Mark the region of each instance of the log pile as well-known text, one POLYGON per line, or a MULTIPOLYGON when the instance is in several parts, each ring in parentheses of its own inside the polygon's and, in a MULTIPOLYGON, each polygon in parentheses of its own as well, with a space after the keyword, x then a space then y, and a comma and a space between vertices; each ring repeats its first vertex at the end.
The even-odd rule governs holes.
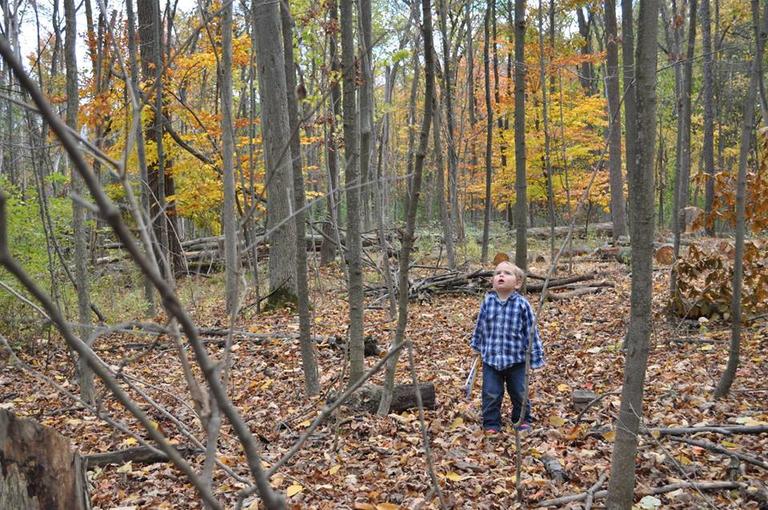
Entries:
MULTIPOLYGON (((409 299, 427 300, 436 295, 445 294, 475 294, 489 290, 491 286, 490 282, 493 272, 488 270, 478 270, 470 273, 451 271, 409 282, 409 299)), ((550 279, 547 285, 547 299, 553 300, 560 299, 565 299, 589 293, 595 293, 605 287, 613 287, 613 283, 605 280, 597 280, 597 273, 592 272, 586 274, 550 279)), ((529 275, 529 279, 540 280, 526 285, 526 292, 540 293, 545 285, 541 276, 529 275)), ((384 286, 367 289, 380 295, 386 295, 387 290, 384 286)))

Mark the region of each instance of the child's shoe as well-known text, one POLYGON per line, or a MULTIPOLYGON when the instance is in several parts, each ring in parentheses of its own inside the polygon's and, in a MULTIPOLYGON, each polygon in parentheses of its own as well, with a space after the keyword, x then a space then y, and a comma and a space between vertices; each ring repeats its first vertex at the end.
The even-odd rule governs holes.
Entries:
POLYGON ((495 428, 487 428, 489 429, 485 429, 484 432, 487 435, 494 435, 499 434, 499 430, 495 428))
POLYGON ((531 428, 531 427, 530 423, 525 422, 516 427, 517 432, 525 433, 530 432, 531 428))

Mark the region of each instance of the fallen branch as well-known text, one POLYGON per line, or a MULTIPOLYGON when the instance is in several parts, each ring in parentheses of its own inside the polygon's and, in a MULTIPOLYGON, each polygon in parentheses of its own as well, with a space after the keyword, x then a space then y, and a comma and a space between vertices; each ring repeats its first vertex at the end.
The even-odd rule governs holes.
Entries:
MULTIPOLYGON (((739 482, 725 481, 707 481, 705 482, 682 482, 668 485, 648 490, 638 490, 638 495, 656 495, 671 492, 680 489, 694 489, 699 491, 710 490, 729 490, 742 488, 745 484, 739 482)), ((582 501, 587 499, 589 493, 585 492, 580 494, 571 495, 543 501, 536 504, 536 507, 542 508, 543 507, 562 506, 574 502, 582 501)), ((601 499, 607 496, 609 490, 601 490, 594 493, 593 499, 601 499)))
POLYGON ((589 294, 594 294, 600 291, 600 287, 585 287, 569 291, 558 293, 547 292, 547 296, 546 296, 548 300, 561 300, 568 299, 579 296, 589 294))
POLYGON ((608 476, 608 471, 604 471, 598 479, 587 491, 587 497, 585 503, 585 510, 591 510, 592 505, 595 493, 604 483, 608 476))
POLYGON ((558 459, 554 457, 548 455, 544 455, 540 459, 544 466, 546 471, 550 477, 556 484, 560 484, 567 480, 567 475, 564 470, 558 459))
POLYGON ((714 443, 673 436, 669 438, 674 441, 681 442, 704 448, 710 451, 737 458, 743 461, 766 470, 768 470, 768 463, 767 463, 756 457, 725 448, 714 443))
POLYGON ((768 433, 768 425, 745 426, 723 425, 714 425, 712 426, 694 427, 662 428, 648 429, 647 432, 654 435, 682 435, 693 434, 703 432, 712 432, 726 435, 739 434, 757 434, 768 433))
MULTIPOLYGON (((144 446, 126 449, 82 456, 87 468, 100 466, 104 466, 110 464, 123 464, 130 462, 145 464, 150 464, 160 462, 169 462, 168 456, 162 452, 155 450, 155 452, 144 446)), ((187 447, 175 448, 182 457, 203 453, 203 450, 187 447)))

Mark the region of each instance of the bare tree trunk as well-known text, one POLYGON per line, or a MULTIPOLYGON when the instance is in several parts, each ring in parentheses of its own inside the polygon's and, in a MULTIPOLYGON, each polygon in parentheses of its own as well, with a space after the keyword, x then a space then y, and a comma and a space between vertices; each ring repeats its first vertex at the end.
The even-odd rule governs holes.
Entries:
POLYGON ((539 32, 539 42, 540 50, 539 54, 540 74, 540 79, 542 94, 542 114, 544 137, 544 146, 543 163, 546 180, 547 200, 549 216, 550 234, 550 260, 554 260, 556 254, 555 247, 555 218, 554 197, 552 177, 552 169, 550 153, 550 139, 548 109, 547 88, 544 84, 546 79, 545 55, 544 51, 543 0, 539 0, 538 16, 539 32))
MULTIPOLYGON (((687 58, 683 68, 678 95, 678 130, 676 156, 676 170, 672 217, 674 240, 674 258, 679 257, 682 233, 685 229, 685 220, 682 212, 689 202, 690 187, 689 180, 690 176, 691 160, 690 154, 691 150, 691 101, 692 79, 692 64, 695 42, 696 0, 690 0, 690 19, 688 37, 687 58)), ((670 289, 672 297, 676 296, 678 287, 676 266, 673 266, 670 276, 670 289)), ((675 33, 676 46, 679 47, 677 27, 675 33)), ((679 62, 675 67, 679 69, 679 62)))
POLYGON ((342 67, 344 82, 342 102, 343 107, 344 136, 346 167, 347 233, 346 242, 349 277, 348 294, 350 320, 349 329, 350 385, 355 383, 364 374, 364 349, 363 338, 364 300, 361 259, 361 245, 359 147, 357 134, 356 97, 356 67, 354 62, 353 9, 354 0, 340 0, 340 19, 342 30, 341 44, 342 48, 342 67))
POLYGON ((639 7, 636 63, 638 127, 638 162, 636 172, 629 176, 630 204, 630 220, 632 281, 630 321, 626 341, 627 350, 625 363, 620 412, 616 425, 616 437, 612 456, 607 509, 627 509, 632 506, 635 478, 636 456, 639 426, 642 415, 642 405, 647 364, 651 323, 652 275, 652 252, 654 232, 654 198, 653 175, 655 149, 657 36, 658 24, 658 0, 640 0, 639 7))
POLYGON ((624 182, 622 170, 621 127, 618 61, 618 39, 615 0, 604 0, 606 59, 606 72, 605 83, 607 95, 608 122, 609 172, 610 176, 611 216, 613 224, 612 234, 614 241, 626 234, 626 213, 624 197, 624 182))
POLYGON ((360 212, 365 231, 370 229, 371 221, 370 197, 371 189, 369 183, 371 176, 370 168, 373 113, 373 87, 371 37, 371 0, 357 0, 360 31, 358 35, 358 42, 361 47, 360 51, 362 82, 359 91, 360 150, 359 155, 361 188, 360 193, 362 210, 360 212))
POLYGON ((225 4, 221 24, 222 43, 221 58, 219 63, 222 142, 222 174, 224 197, 222 209, 222 222, 224 238, 226 310, 228 315, 237 313, 239 297, 239 263, 237 227, 235 216, 235 202, 234 153, 234 138, 232 116, 233 99, 232 94, 232 3, 225 4))
POLYGON ((633 0, 622 0, 622 45, 624 92, 625 135, 626 169, 627 179, 637 170, 637 155, 638 151, 637 140, 637 117, 634 51, 633 0))
POLYGON ((262 124, 262 135, 264 140, 267 175, 267 209, 270 250, 269 259, 269 305, 275 307, 288 303, 296 303, 296 236, 295 223, 290 217, 292 198, 289 193, 292 188, 291 175, 291 149, 285 146, 290 137, 285 70, 280 23, 279 3, 263 0, 257 0, 254 10, 254 20, 258 49, 257 54, 262 124))
MULTIPOLYGON (((126 0, 126 19, 128 34, 128 45, 131 74, 130 83, 136 103, 133 106, 132 114, 133 118, 140 116, 142 102, 139 92, 139 74, 137 50, 136 46, 135 17, 133 10, 133 0, 126 0)), ((148 176, 146 160, 144 133, 140 121, 136 126, 136 141, 137 159, 139 167, 139 185, 141 201, 141 211, 136 212, 146 218, 145 226, 148 230, 151 224, 150 217, 150 191, 148 187, 148 176)), ((143 274, 144 294, 147 304, 147 316, 154 316, 156 312, 154 289, 149 278, 143 274)), ((152 244, 145 247, 148 252, 152 250, 152 244)), ((145 238, 150 236, 147 230, 145 238)))
POLYGON ((755 54, 750 71, 750 83, 743 107, 743 119, 740 144, 736 199, 736 222, 735 257, 734 261, 731 308, 731 336, 727 366, 721 378, 715 391, 715 397, 720 398, 727 395, 735 378, 739 364, 740 346, 741 320, 742 313, 741 304, 743 281, 743 261, 745 234, 746 174, 752 136, 754 117, 754 111, 759 80, 758 72, 759 67, 757 51, 755 54))
POLYGON ((308 396, 320 394, 320 387, 314 346, 311 336, 311 318, 309 296, 305 223, 305 195, 299 134, 300 130, 296 92, 296 73, 293 52, 293 27, 288 3, 284 1, 281 5, 281 18, 282 24, 288 112, 291 137, 290 142, 292 158, 293 185, 296 233, 296 276, 301 354, 304 376, 305 390, 308 396))
POLYGON ((526 74, 525 61, 525 35, 526 27, 525 16, 526 0, 515 0, 515 111, 514 115, 516 172, 515 189, 516 200, 515 209, 516 237, 515 261, 516 265, 525 271, 527 267, 527 224, 528 214, 526 168, 525 127, 525 78, 526 74))
MULTIPOLYGON (((412 187, 412 193, 407 203, 406 222, 406 228, 403 236, 399 261, 398 308, 398 320, 394 342, 392 349, 396 349, 403 344, 408 318, 408 278, 410 255, 413 245, 415 236, 416 216, 421 185, 424 162, 428 147, 430 127, 433 115, 434 91, 434 54, 430 0, 422 0, 423 13, 422 34, 424 45, 425 92, 424 101, 424 115, 421 128, 418 151, 415 157, 412 187)), ((400 350, 398 348, 398 354, 394 355, 387 361, 385 379, 377 414, 382 416, 388 414, 392 398, 398 358, 400 350)))
MULTIPOLYGON (((454 269, 456 264, 455 259, 453 236, 454 225, 458 214, 457 180, 458 176, 457 170, 458 162, 454 137, 454 122, 452 80, 450 42, 448 38, 447 23, 446 0, 440 0, 438 8, 440 29, 442 41, 443 59, 443 97, 446 114, 446 140, 448 151, 448 190, 449 198, 448 203, 441 206, 441 220, 443 224, 447 263, 450 269, 454 269)), ((441 203, 444 202, 444 189, 440 188, 441 203)), ((436 122, 435 133, 438 129, 436 122)), ((438 112, 436 119, 440 117, 438 112)))
MULTIPOLYGON (((323 225, 324 238, 321 249, 321 265, 328 265, 335 259, 337 249, 341 248, 337 245, 340 238, 338 230, 339 223, 338 210, 339 195, 338 190, 338 147, 335 140, 337 126, 335 120, 341 116, 341 88, 339 82, 339 76, 341 72, 341 65, 338 58, 338 48, 335 27, 330 30, 328 41, 330 65, 333 77, 330 79, 329 112, 328 132, 326 142, 327 149, 326 154, 326 162, 328 174, 328 197, 327 201, 328 219, 323 225)), ((329 0, 329 21, 334 25, 338 25, 338 0, 329 0)))
MULTIPOLYGON (((79 332, 81 339, 90 345, 89 339, 90 333, 90 309, 89 286, 87 276, 87 237, 85 221, 85 209, 78 201, 73 199, 73 214, 72 223, 74 242, 75 277, 77 285, 79 332)), ((65 0, 64 6, 67 28, 65 36, 66 83, 67 97, 67 109, 66 122, 69 127, 77 131, 77 120, 79 101, 77 80, 78 76, 76 50, 76 13, 74 0, 65 0)), ((94 400, 93 373, 81 357, 78 364, 78 368, 80 376, 80 393, 83 400, 92 404, 94 400)), ((84 196, 84 188, 82 180, 72 164, 71 178, 73 195, 84 196)))
MULTIPOLYGON (((581 54, 586 57, 592 54, 592 44, 591 29, 594 22, 592 13, 587 5, 587 16, 585 16, 581 6, 576 9, 579 32, 584 40, 581 46, 581 54)), ((595 85, 595 77, 592 63, 587 60, 579 66, 579 80, 586 95, 593 95, 597 93, 595 85)))
POLYGON ((714 222, 711 217, 714 199, 714 176, 715 172, 714 157, 714 120, 713 87, 714 80, 710 12, 710 0, 702 0, 701 9, 703 66, 703 104, 704 108, 702 157, 704 164, 704 171, 706 178, 704 207, 706 218, 705 222, 707 235, 714 236, 714 222))
POLYGON ((485 162, 485 201, 481 255, 481 263, 486 263, 488 259, 488 248, 489 240, 490 220, 492 205, 492 195, 491 191, 492 177, 492 144, 493 122, 493 109, 491 101, 490 68, 490 40, 491 36, 490 29, 492 10, 492 4, 493 0, 488 0, 488 4, 486 10, 484 26, 484 46, 483 50, 484 72, 486 119, 486 139, 485 162))
POLYGON ((768 98, 766 95, 763 72, 763 57, 765 44, 768 39, 768 4, 764 2, 764 17, 763 24, 760 23, 760 9, 759 0, 752 0, 751 4, 756 44, 757 72, 758 78, 758 92, 760 101, 761 115, 761 119, 763 126, 768 128, 768 98))

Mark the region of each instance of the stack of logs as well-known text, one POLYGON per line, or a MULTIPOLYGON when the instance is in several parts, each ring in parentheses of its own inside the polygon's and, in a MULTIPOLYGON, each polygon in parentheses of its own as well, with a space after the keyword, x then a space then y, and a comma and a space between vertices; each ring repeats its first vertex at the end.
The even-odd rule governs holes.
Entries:
MULTIPOLYGON (((489 290, 492 271, 485 271, 479 270, 469 273, 450 271, 441 274, 412 281, 409 287, 409 299, 427 300, 433 296, 441 294, 473 294, 489 290)), ((602 288, 615 286, 612 282, 599 278, 595 271, 587 274, 555 278, 550 278, 546 285, 547 291, 547 299, 553 300, 570 298, 584 294, 595 293, 602 288)), ((545 278, 539 275, 529 274, 528 278, 529 282, 526 286, 526 292, 535 292, 539 293, 544 289, 545 278)), ((377 287, 372 290, 378 293, 386 293, 386 288, 377 287)))

